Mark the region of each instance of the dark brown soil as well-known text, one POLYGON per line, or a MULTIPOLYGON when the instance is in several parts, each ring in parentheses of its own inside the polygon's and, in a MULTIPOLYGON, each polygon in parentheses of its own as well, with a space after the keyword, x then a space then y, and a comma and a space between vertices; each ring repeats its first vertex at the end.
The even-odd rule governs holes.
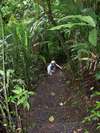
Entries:
MULTIPOLYGON (((31 104, 30 111, 23 112, 22 119, 23 127, 24 127, 26 131, 24 132, 29 133, 84 133, 84 131, 83 131, 85 128, 81 122, 84 117, 85 116, 86 116, 87 107, 89 104, 88 98, 84 96, 84 94, 80 88, 79 90, 79 83, 77 80, 73 81, 70 77, 72 76, 63 76, 66 74, 62 73, 64 72, 58 71, 52 76, 47 76, 41 81, 40 81, 36 90, 36 95, 31 97, 30 102, 31 104), (53 119, 51 123, 49 120, 51 116, 55 119, 54 120, 53 119)), ((94 133, 91 127, 90 133, 94 133)))

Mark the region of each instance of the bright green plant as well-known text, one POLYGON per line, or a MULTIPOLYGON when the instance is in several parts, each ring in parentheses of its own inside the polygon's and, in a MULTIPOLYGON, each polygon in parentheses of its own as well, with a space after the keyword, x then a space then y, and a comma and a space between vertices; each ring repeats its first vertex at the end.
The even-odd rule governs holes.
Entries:
POLYGON ((12 94, 13 95, 9 96, 8 100, 10 105, 11 104, 14 104, 15 108, 15 112, 14 110, 15 114, 15 116, 13 117, 15 117, 17 122, 15 126, 18 128, 14 130, 17 130, 15 131, 20 130, 22 133, 22 127, 20 115, 18 111, 18 108, 21 107, 22 108, 23 106, 24 109, 28 109, 29 110, 30 109, 29 98, 29 97, 33 95, 34 93, 25 89, 24 85, 21 87, 20 85, 16 85, 14 88, 16 89, 12 90, 12 94))
POLYGON ((24 86, 22 87, 18 85, 17 84, 14 88, 16 89, 12 90, 13 93, 12 96, 9 97, 9 101, 10 99, 9 103, 10 102, 17 104, 17 106, 21 106, 28 109, 29 111, 30 106, 28 101, 30 96, 34 94, 34 93, 25 89, 24 86))
MULTIPOLYGON (((53 58, 60 62, 64 59, 64 63, 68 62, 75 72, 75 75, 79 69, 78 68, 80 64, 84 64, 88 68, 90 64, 95 62, 98 66, 98 60, 100 56, 99 36, 100 30, 99 31, 100 20, 99 13, 100 15, 99 6, 99 0, 56 0, 2 0, 0 3, 0 12, 2 15, 0 22, 0 68, 0 72, 2 76, 0 83, 0 90, 3 94, 4 102, 0 99, 0 103, 2 103, 0 107, 1 112, 4 119, 2 119, 6 121, 9 113, 9 123, 5 122, 2 123, 12 126, 12 121, 10 120, 11 114, 9 109, 8 100, 10 96, 10 103, 15 105, 16 114, 19 118, 19 114, 16 109, 20 106, 25 106, 29 107, 28 103, 26 102, 26 105, 24 105, 25 101, 27 101, 29 96, 30 95, 25 88, 32 88, 31 84, 36 83, 37 80, 41 71, 45 69, 44 65, 53 58), (18 83, 20 79, 25 83, 24 87, 18 83), (21 92, 22 96, 19 96, 18 92, 21 92), (15 90, 13 89, 15 85, 15 90), (12 79, 13 73, 14 75, 12 79), (4 110, 7 109, 7 111, 4 110)), ((99 74, 96 74, 96 78, 97 76, 99 80, 99 74)))
MULTIPOLYGON (((1 106, 2 111, 1 109, 1 111, 3 114, 3 121, 4 123, 3 124, 7 125, 8 124, 10 128, 10 130, 11 128, 13 132, 13 128, 12 125, 10 112, 8 102, 8 92, 7 94, 8 90, 8 86, 6 86, 6 75, 5 60, 5 45, 6 43, 4 33, 4 28, 2 18, 0 15, 0 20, 1 24, 0 22, 1 30, 2 37, 1 35, 2 39, 1 37, 2 40, 1 42, 2 52, 2 71, 1 72, 3 80, 2 83, 3 91, 2 89, 4 98, 4 104, 3 104, 6 109, 7 114, 8 118, 8 123, 7 121, 4 114, 4 110, 3 112, 4 108, 1 106)), ((1 102, 2 104, 2 101, 1 102)))
MULTIPOLYGON (((26 63, 29 63, 26 60, 26 56, 27 58, 29 57, 31 53, 29 55, 28 42, 26 30, 25 32, 22 26, 23 33, 23 38, 21 38, 22 33, 19 33, 18 29, 19 27, 16 27, 15 30, 17 35, 18 42, 17 42, 18 45, 15 45, 15 47, 10 47, 13 46, 8 44, 13 42, 11 42, 11 35, 6 36, 7 33, 6 33, 9 29, 8 27, 4 26, 2 19, 2 17, 0 17, 1 21, 0 20, 1 30, 1 36, 0 45, 1 49, 0 53, 1 59, 0 61, 2 65, 0 65, 0 79, 1 77, 0 84, 0 91, 2 94, 0 98, 0 111, 2 115, 3 118, 2 125, 4 125, 6 129, 6 132, 12 132, 12 133, 16 131, 15 126, 16 126, 14 122, 13 121, 11 112, 16 112, 16 119, 19 119, 20 124, 21 123, 19 117, 18 111, 17 110, 18 106, 27 107, 29 110, 29 105, 28 101, 29 97, 32 93, 33 92, 29 92, 23 88, 22 90, 22 94, 21 92, 22 99, 21 98, 20 100, 17 94, 18 90, 18 86, 15 87, 16 91, 16 97, 13 93, 12 95, 12 89, 17 83, 15 82, 16 76, 18 80, 18 77, 14 74, 17 74, 18 70, 17 68, 12 65, 11 64, 12 64, 16 65, 17 63, 13 61, 15 56, 11 56, 12 55, 18 55, 18 58, 19 56, 21 60, 20 60, 24 67, 24 71, 23 74, 25 73, 26 76, 26 71, 28 72, 28 70, 26 70, 26 63), (17 50, 16 52, 12 50, 16 50, 16 46, 19 50, 20 47, 17 47, 19 45, 18 43, 22 43, 21 46, 21 48, 19 52, 19 53, 16 54, 17 50), (13 102, 16 101, 15 108, 15 110, 10 107, 12 102, 13 101, 13 102), (16 99, 10 101, 9 102, 9 98, 14 98, 16 99), (9 70, 9 65, 10 65, 10 69, 9 70), (20 102, 20 106, 18 102, 20 102), (16 28, 17 28, 17 32, 16 29, 16 28), (22 100, 23 100, 23 102, 21 101, 22 100), (10 54, 11 51, 11 55, 10 54), (22 42, 23 40, 23 43, 22 42), (15 70, 12 70, 13 69, 15 70), (17 69, 17 72, 16 70, 17 69)), ((16 58, 18 62, 19 59, 17 58, 16 58)), ((24 76, 26 81, 27 81, 25 76, 24 76)), ((20 89, 21 91, 21 87, 19 87, 20 89)), ((22 76, 19 77, 22 78, 22 76)), ((21 129, 21 126, 20 127, 21 129)))
MULTIPOLYGON (((100 101, 96 101, 94 106, 90 109, 88 111, 89 115, 88 116, 84 118, 83 123, 91 123, 91 122, 95 123, 96 129, 98 131, 100 131, 100 101)), ((92 96, 93 97, 100 97, 100 91, 95 91, 92 96)), ((99 81, 100 80, 100 76, 99 78, 100 74, 98 71, 96 74, 96 80, 99 81)))
MULTIPOLYGON (((98 101, 97 100, 94 106, 94 108, 93 106, 91 110, 89 110, 89 113, 90 115, 86 117, 85 118, 83 121, 85 123, 89 122, 87 123, 95 122, 96 126, 96 129, 100 131, 100 120, 99 122, 100 118, 100 102, 98 101)), ((100 96, 100 92, 95 92, 97 93, 95 94, 100 96)))
MULTIPOLYGON (((0 104, 0 111, 3 117, 3 123, 2 123, 5 127, 8 133, 9 132, 14 132, 18 129, 14 128, 16 127, 14 120, 13 122, 13 117, 15 117, 17 122, 18 126, 19 125, 21 126, 16 128, 20 128, 21 131, 22 129, 20 116, 18 110, 19 107, 23 108, 27 108, 29 111, 29 97, 35 93, 29 91, 25 89, 23 81, 20 80, 20 81, 13 79, 12 78, 12 74, 15 72, 12 70, 7 70, 6 77, 7 81, 6 79, 7 96, 7 100, 9 112, 8 112, 6 102, 3 95, 1 95, 0 104), (14 87, 15 89, 11 91, 10 91, 11 89, 10 88, 14 86, 11 86, 15 84, 18 84, 14 87), (13 110, 12 109, 10 106, 11 105, 14 104, 15 109, 14 107, 13 110), (12 115, 11 111, 12 112, 15 114, 17 115, 12 116, 12 115), (9 118, 10 121, 7 120, 10 116, 10 120, 9 118), (6 116, 6 112, 9 113, 6 116), (19 121, 20 124, 18 124, 19 121), (9 131, 8 129, 9 127, 9 131), (10 122, 10 125, 9 123, 10 122)), ((0 72, 1 78, 4 74, 4 72, 0 70, 0 72)), ((3 92, 2 87, 3 87, 3 83, 2 82, 0 87, 1 89, 0 91, 3 92)))

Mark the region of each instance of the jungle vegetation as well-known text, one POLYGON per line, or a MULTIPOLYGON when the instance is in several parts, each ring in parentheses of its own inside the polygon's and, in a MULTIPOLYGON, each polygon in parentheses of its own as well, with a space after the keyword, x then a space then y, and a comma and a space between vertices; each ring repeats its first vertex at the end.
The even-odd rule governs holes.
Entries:
MULTIPOLYGON (((0 3, 0 121, 1 125, 5 128, 6 132, 16 132, 16 127, 21 127, 20 116, 18 112, 19 108, 26 108, 29 110, 30 107, 29 102, 29 97, 35 94, 34 88, 36 83, 41 77, 45 73, 47 63, 51 61, 49 60, 55 59, 59 63, 64 65, 64 69, 69 69, 66 67, 70 66, 69 68, 74 74, 74 78, 78 78, 83 83, 81 87, 86 88, 88 95, 91 87, 95 88, 91 95, 96 95, 100 96, 100 86, 94 84, 100 81, 100 0, 1 0, 0 3), (18 123, 14 123, 13 119, 17 119, 18 123)), ((89 112, 89 116, 85 118, 84 122, 85 121, 95 121, 97 130, 100 129, 100 101, 96 101, 95 105, 93 107, 89 112)))

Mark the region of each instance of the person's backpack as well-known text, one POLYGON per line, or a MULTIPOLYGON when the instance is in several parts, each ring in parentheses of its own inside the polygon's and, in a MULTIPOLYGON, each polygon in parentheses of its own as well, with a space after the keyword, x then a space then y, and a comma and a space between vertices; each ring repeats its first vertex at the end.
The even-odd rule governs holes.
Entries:
POLYGON ((51 66, 51 70, 55 70, 55 64, 52 64, 51 66))

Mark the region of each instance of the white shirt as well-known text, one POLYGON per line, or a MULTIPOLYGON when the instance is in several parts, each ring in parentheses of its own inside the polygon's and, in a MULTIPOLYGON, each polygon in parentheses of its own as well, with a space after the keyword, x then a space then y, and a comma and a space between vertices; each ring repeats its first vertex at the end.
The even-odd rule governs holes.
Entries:
POLYGON ((48 75, 52 75, 55 71, 56 70, 51 70, 52 64, 50 63, 47 67, 47 71, 48 75))

